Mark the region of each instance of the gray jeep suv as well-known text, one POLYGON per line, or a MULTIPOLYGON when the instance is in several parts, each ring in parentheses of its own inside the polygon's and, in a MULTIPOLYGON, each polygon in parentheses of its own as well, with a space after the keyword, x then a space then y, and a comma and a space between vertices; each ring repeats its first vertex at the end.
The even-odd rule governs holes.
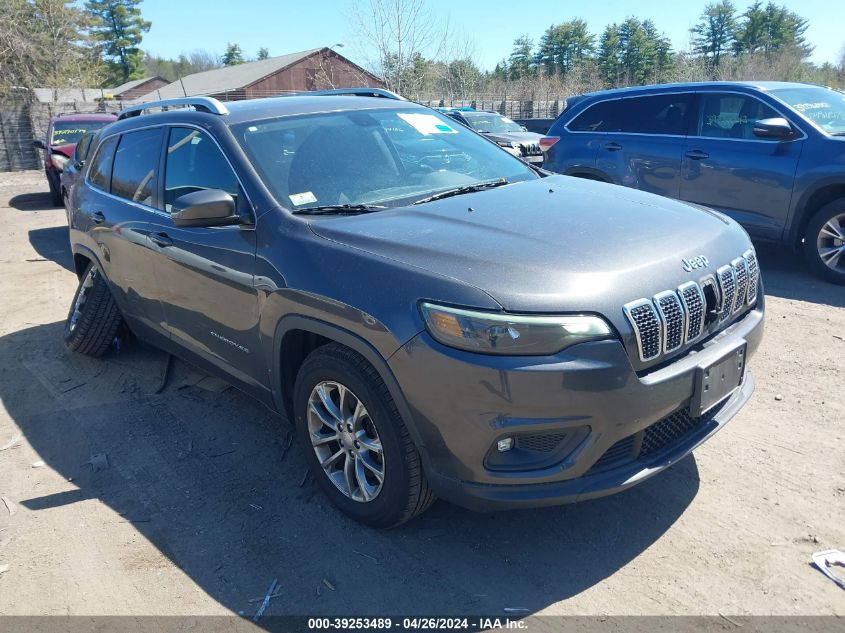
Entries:
POLYGON ((395 526, 424 510, 436 495, 471 508, 515 508, 578 501, 623 490, 669 467, 726 424, 747 401, 755 385, 746 364, 763 336, 763 296, 757 260, 748 236, 735 222, 715 212, 637 191, 543 173, 441 114, 412 102, 355 96, 303 96, 223 103, 207 98, 177 99, 130 108, 101 133, 72 202, 70 237, 79 283, 63 333, 68 348, 94 356, 103 355, 122 328, 225 379, 293 420, 314 478, 343 512, 372 526, 395 526))
POLYGON ((555 172, 619 184, 717 209, 740 222, 755 239, 780 243, 803 252, 813 270, 834 283, 845 282, 845 94, 821 86, 778 82, 710 82, 637 87, 592 93, 568 99, 566 107, 541 143, 545 150, 544 168, 555 172))

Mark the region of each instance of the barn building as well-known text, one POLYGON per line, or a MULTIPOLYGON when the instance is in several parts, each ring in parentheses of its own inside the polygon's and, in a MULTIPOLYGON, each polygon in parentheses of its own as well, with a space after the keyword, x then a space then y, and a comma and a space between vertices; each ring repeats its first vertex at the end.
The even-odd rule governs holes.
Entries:
POLYGON ((282 93, 344 87, 362 86, 383 88, 384 84, 376 77, 348 59, 327 47, 314 49, 210 70, 189 75, 169 84, 156 89, 137 99, 141 102, 190 96, 210 96, 223 100, 237 100, 277 95, 282 93))

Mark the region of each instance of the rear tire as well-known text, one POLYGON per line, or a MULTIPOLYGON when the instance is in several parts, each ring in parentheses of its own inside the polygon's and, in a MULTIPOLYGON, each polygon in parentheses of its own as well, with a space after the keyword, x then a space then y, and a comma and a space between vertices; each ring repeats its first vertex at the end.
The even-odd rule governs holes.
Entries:
POLYGON ((305 451, 310 473, 322 490, 339 509, 355 520, 375 528, 392 527, 408 521, 428 508, 435 499, 423 472, 420 456, 388 390, 378 373, 362 356, 341 344, 331 343, 316 349, 305 360, 296 378, 293 397, 297 435, 305 451), (338 420, 344 420, 346 433, 337 433, 338 420), (368 479, 357 479, 358 466, 368 479), (345 469, 348 462, 349 478, 345 469))
POLYGON ((72 351, 94 357, 100 357, 108 351, 122 323, 122 317, 105 280, 97 267, 92 263, 86 269, 80 280, 79 285, 73 299, 64 328, 64 344, 72 351))
POLYGON ((845 285, 845 198, 840 198, 825 205, 811 218, 806 228, 803 238, 804 254, 811 268, 820 276, 833 283, 845 285))
POLYGON ((52 205, 56 207, 63 206, 63 202, 60 185, 57 181, 59 180, 59 176, 51 176, 49 172, 47 177, 50 191, 52 205))

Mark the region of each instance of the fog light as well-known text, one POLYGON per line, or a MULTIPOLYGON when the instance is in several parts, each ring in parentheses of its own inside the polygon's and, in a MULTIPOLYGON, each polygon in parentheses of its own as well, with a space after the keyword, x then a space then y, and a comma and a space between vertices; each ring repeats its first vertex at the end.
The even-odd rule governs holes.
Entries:
POLYGON ((497 450, 500 452, 504 452, 508 451, 512 449, 514 444, 514 441, 512 437, 509 437, 498 440, 497 445, 497 450))

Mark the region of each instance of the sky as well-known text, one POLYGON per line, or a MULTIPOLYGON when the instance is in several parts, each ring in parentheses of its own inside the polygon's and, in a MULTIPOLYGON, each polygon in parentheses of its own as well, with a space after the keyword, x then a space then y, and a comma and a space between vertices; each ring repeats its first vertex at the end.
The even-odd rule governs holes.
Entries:
MULTIPOLYGON (((140 46, 155 55, 170 57, 201 48, 221 55, 229 42, 239 44, 247 57, 254 57, 260 47, 267 47, 272 56, 343 43, 337 51, 364 66, 366 61, 361 44, 348 20, 351 0, 238 0, 234 1, 184 0, 142 0, 142 16, 153 23, 140 46)), ((471 42, 476 61, 482 69, 489 70, 510 53, 514 39, 526 33, 537 41, 548 26, 579 17, 587 22, 592 32, 599 34, 607 24, 621 21, 632 14, 642 19, 649 18, 670 38, 676 51, 689 47, 689 30, 696 22, 707 1, 625 0, 576 1, 566 0, 472 0, 461 2, 428 0, 436 19, 449 22, 451 30, 471 42)), ((810 21, 805 37, 816 47, 811 60, 818 63, 839 61, 845 45, 845 35, 838 20, 831 19, 840 12, 834 8, 842 0, 778 0, 810 21)), ((741 13, 751 0, 734 0, 741 13)))

